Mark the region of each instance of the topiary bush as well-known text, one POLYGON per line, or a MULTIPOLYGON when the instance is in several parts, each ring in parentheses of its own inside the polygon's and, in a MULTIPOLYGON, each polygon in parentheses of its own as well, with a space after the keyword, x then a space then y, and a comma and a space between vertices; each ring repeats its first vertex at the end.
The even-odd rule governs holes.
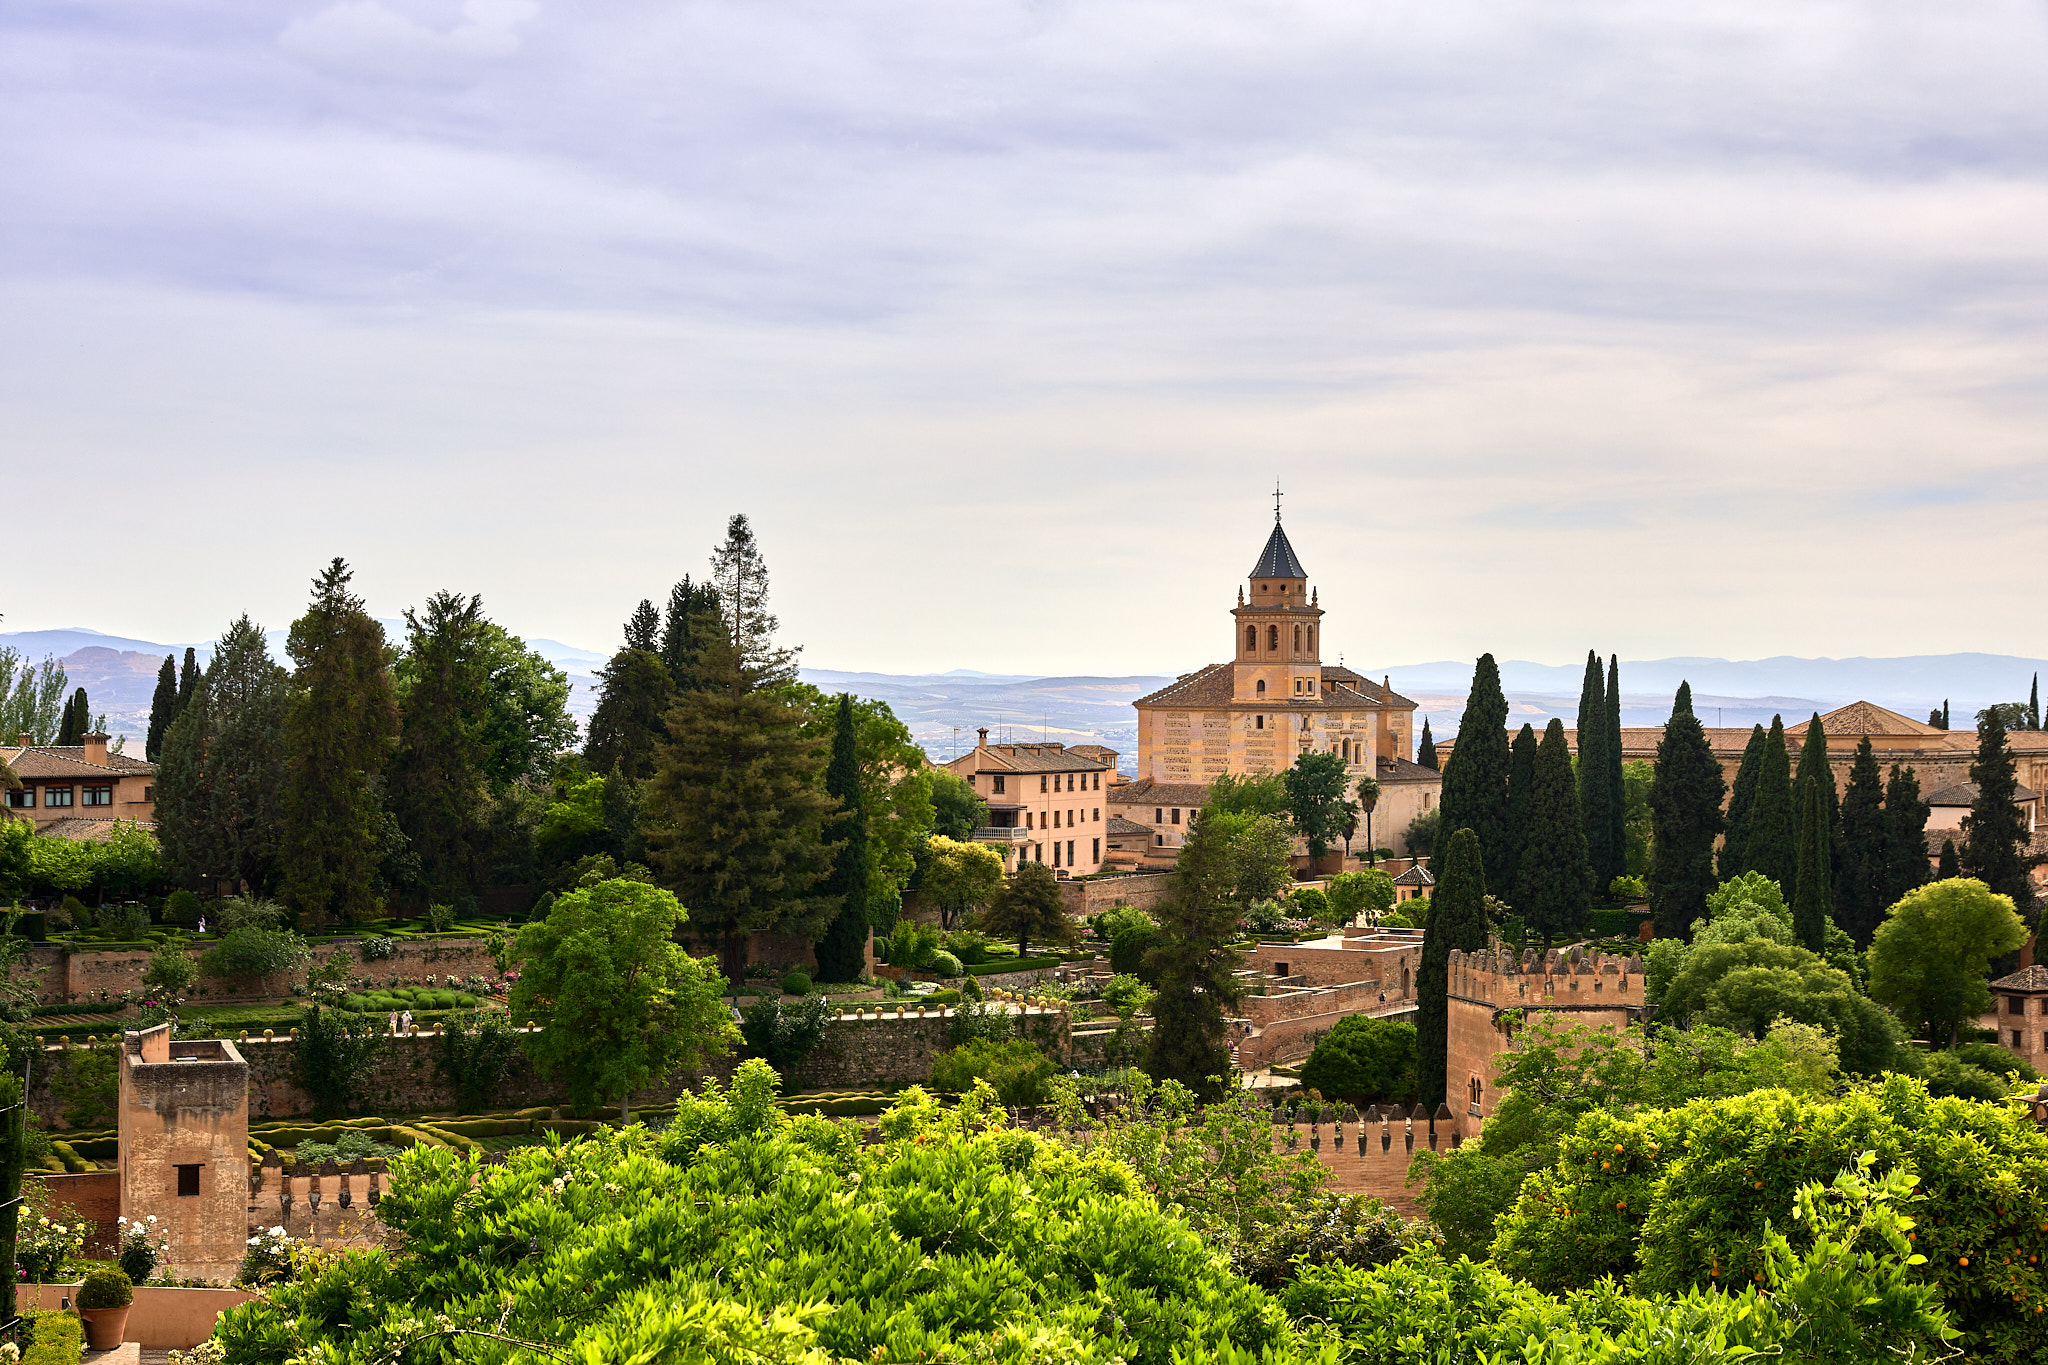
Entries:
POLYGON ((133 1286, 129 1276, 117 1267, 102 1266, 89 1271, 84 1277, 75 1299, 76 1306, 83 1312, 127 1306, 133 1301, 133 1286))
POLYGON ((802 970, 792 970, 781 978, 781 988, 784 994, 795 996, 807 995, 811 991, 813 984, 811 976, 802 970))
POLYGON ((944 950, 937 950, 931 956, 928 969, 945 978, 957 978, 964 974, 965 968, 958 958, 951 953, 944 950))

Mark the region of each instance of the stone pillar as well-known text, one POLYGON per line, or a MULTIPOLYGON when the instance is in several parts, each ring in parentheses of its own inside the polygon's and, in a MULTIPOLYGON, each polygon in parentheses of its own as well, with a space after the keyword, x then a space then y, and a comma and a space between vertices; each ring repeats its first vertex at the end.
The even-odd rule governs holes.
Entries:
POLYGON ((172 1041, 168 1024, 125 1035, 120 1061, 118 1115, 121 1212, 132 1221, 155 1215, 170 1237, 169 1275, 229 1281, 239 1269, 246 1246, 249 1206, 247 1064, 233 1044, 224 1040, 172 1041))

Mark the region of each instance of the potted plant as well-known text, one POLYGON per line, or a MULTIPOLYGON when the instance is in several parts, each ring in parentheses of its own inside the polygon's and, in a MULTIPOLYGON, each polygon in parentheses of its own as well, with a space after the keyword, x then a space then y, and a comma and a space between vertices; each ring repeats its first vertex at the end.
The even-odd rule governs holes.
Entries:
POLYGON ((95 1350, 110 1350, 122 1344, 133 1295, 132 1282, 126 1273, 115 1267, 101 1267, 91 1271, 84 1278, 75 1300, 76 1307, 84 1321, 88 1348, 95 1350))

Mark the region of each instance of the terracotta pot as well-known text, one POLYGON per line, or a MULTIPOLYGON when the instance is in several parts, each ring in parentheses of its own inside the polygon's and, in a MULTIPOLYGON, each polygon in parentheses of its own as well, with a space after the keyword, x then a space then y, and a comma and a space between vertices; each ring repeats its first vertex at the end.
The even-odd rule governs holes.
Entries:
POLYGON ((83 1320, 87 1347, 93 1350, 109 1350, 119 1346, 124 1339, 125 1327, 132 1304, 111 1308, 78 1311, 83 1320))

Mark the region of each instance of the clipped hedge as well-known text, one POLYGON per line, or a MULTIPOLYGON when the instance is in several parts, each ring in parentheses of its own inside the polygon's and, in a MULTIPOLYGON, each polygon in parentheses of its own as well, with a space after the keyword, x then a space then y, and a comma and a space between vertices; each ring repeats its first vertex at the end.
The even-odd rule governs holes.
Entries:
POLYGON ((81 1157, 93 1160, 114 1159, 118 1157, 119 1146, 117 1135, 75 1135, 67 1139, 72 1150, 81 1157))
POLYGON ((982 963, 964 969, 967 975, 980 976, 1049 969, 1060 965, 1062 958, 1035 955, 1034 957, 982 963))
POLYGON ((557 1119, 538 1121, 535 1126, 537 1131, 555 1133, 564 1136, 581 1136, 596 1132, 605 1126, 603 1122, 595 1120, 557 1119))
POLYGON ((83 1353, 83 1322, 76 1314, 67 1311, 25 1312, 22 1336, 22 1365, 78 1365, 83 1353))
POLYGON ((70 1143, 62 1140, 52 1141, 52 1150, 57 1159, 61 1162, 66 1173, 81 1173, 95 1169, 94 1163, 83 1159, 70 1143))
POLYGON ((467 1138, 482 1138, 518 1134, 527 1134, 533 1132, 533 1121, 525 1119, 460 1118, 445 1120, 423 1120, 437 1132, 456 1134, 467 1138))

